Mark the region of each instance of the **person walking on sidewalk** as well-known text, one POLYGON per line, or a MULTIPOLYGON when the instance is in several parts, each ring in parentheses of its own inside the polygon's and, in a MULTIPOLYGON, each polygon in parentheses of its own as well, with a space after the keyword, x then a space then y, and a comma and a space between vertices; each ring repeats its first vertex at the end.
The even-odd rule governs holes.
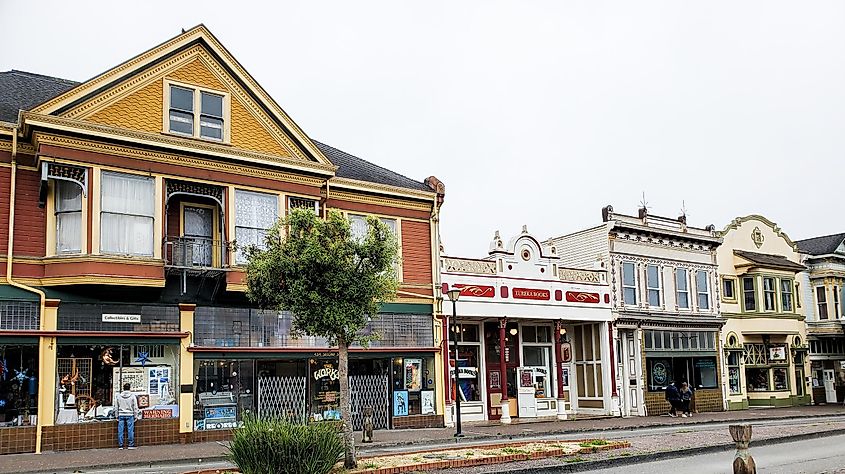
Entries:
POLYGON ((136 418, 140 420, 140 412, 136 397, 130 390, 131 386, 128 382, 123 385, 123 391, 115 397, 115 401, 114 405, 117 411, 118 425, 118 443, 121 450, 124 448, 124 426, 126 427, 128 436, 128 449, 135 449, 134 427, 136 418))
POLYGON ((683 382, 679 393, 680 393, 681 406, 683 411, 682 416, 685 417, 691 417, 690 405, 693 397, 693 390, 687 382, 683 382))
POLYGON ((677 410, 680 406, 681 400, 681 395, 677 387, 674 382, 670 382, 665 390, 665 398, 669 403, 671 407, 668 415, 671 417, 676 417, 677 410))

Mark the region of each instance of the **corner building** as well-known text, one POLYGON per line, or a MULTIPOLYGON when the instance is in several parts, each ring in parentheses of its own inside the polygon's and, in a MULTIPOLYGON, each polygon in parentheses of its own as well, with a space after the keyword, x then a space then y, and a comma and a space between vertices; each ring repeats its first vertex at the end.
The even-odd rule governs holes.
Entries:
POLYGON ((438 217, 445 186, 434 177, 418 182, 310 138, 255 81, 206 28, 199 25, 83 83, 18 71, 0 72, 0 252, 11 277, 0 284, 0 355, 5 375, 0 383, 0 453, 113 447, 115 442, 112 396, 123 383, 129 383, 144 411, 136 430, 141 445, 224 439, 246 414, 293 416, 316 421, 338 417, 336 350, 317 338, 292 338, 290 314, 254 309, 245 298, 244 247, 261 244, 268 229, 292 208, 307 208, 321 215, 333 209, 346 214, 355 232, 365 232, 365 216, 374 214, 393 230, 401 246, 397 272, 402 282, 397 300, 384 302, 369 328, 382 336, 370 349, 352 348, 353 426, 360 429, 363 407, 373 406, 376 428, 440 426, 443 422, 443 361, 438 339, 443 334, 433 306, 439 294, 437 263, 438 217), (402 410, 396 410, 396 392, 403 396, 402 410))

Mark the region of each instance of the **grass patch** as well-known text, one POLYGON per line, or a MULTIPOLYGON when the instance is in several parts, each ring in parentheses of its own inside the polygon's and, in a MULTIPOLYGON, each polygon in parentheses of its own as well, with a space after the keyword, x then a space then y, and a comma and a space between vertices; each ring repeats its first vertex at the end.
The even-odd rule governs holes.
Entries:
POLYGON ((529 454, 528 451, 516 448, 506 447, 501 449, 502 452, 508 454, 529 454))
POLYGON ((564 458, 564 462, 569 463, 574 463, 587 461, 585 460, 587 459, 577 456, 573 457, 564 458))
POLYGON ((592 439, 594 440, 590 440, 579 443, 579 447, 586 448, 595 447, 608 445, 609 443, 608 441, 601 439, 592 439))
POLYGON ((374 470, 378 468, 378 465, 374 463, 367 463, 363 465, 364 470, 365 469, 372 469, 374 470))

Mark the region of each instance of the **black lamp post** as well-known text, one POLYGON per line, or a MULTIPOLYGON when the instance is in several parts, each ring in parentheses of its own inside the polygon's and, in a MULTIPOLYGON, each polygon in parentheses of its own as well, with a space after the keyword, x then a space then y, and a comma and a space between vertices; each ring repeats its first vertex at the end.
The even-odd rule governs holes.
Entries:
POLYGON ((458 357, 459 359, 458 346, 459 328, 457 324, 456 315, 456 304, 459 298, 461 291, 460 289, 452 289, 447 292, 447 294, 453 306, 453 317, 452 321, 453 329, 453 339, 455 359, 455 390, 456 398, 455 402, 456 408, 456 430, 455 437, 463 437, 461 429, 461 413, 460 409, 461 391, 459 384, 459 380, 458 357))

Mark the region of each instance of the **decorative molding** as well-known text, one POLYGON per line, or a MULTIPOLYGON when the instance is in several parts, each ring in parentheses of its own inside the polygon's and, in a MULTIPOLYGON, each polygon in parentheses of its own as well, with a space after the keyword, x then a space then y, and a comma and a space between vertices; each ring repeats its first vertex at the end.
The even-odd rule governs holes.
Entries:
POLYGON ((606 283, 606 272, 603 270, 586 270, 566 268, 558 267, 558 278, 563 281, 597 283, 606 283))
POLYGON ((467 273, 471 274, 496 275, 496 261, 476 260, 447 257, 443 257, 441 266, 443 272, 452 273, 467 273))
MULTIPOLYGON (((31 155, 35 155, 36 151, 34 146, 28 143, 25 143, 18 141, 17 148, 17 153, 22 154, 31 155)), ((0 141, 0 151, 11 152, 12 146, 11 141, 0 141)))
POLYGON ((433 202, 436 198, 436 193, 430 191, 414 190, 409 188, 405 188, 345 178, 335 177, 330 178, 329 183, 333 188, 337 187, 345 189, 386 194, 404 198, 420 199, 433 202))
POLYGON ((616 231, 612 238, 622 241, 634 242, 640 244, 662 247, 674 248, 680 250, 701 253, 709 253, 713 251, 715 246, 711 246, 698 243, 688 242, 681 239, 663 238, 650 235, 624 231, 616 231))
POLYGON ((314 177, 293 174, 277 171, 246 167, 233 164, 188 157, 180 155, 162 153, 91 141, 59 136, 36 133, 36 140, 38 144, 46 144, 86 151, 142 160, 159 163, 164 163, 192 168, 223 172, 260 178, 320 187, 325 183, 325 179, 314 177))
POLYGON ((165 279, 141 278, 134 278, 110 276, 100 276, 78 275, 79 276, 61 277, 29 278, 16 278, 16 280, 29 285, 42 286, 52 286, 75 285, 85 284, 100 285, 123 286, 152 287, 165 287, 165 279))
POLYGON ((756 220, 771 228, 774 233, 785 240, 795 252, 799 252, 798 247, 778 225, 763 216, 755 214, 751 214, 743 217, 737 217, 721 231, 716 233, 719 237, 723 237, 731 230, 735 230, 739 228, 741 224, 751 221, 756 220))
POLYGON ((430 212, 433 206, 433 201, 427 202, 416 202, 386 197, 356 194, 345 192, 332 190, 330 195, 331 199, 377 205, 414 210, 430 212))

